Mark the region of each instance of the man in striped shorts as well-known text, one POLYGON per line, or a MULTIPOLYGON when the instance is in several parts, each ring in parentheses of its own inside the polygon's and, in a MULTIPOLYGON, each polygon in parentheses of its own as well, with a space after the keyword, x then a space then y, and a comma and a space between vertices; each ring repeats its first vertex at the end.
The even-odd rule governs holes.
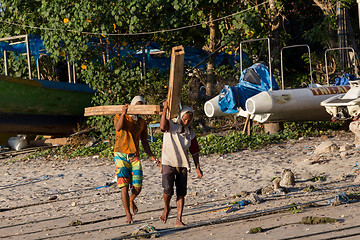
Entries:
MULTIPOLYGON (((155 164, 160 165, 159 161, 153 154, 147 140, 148 139, 147 126, 145 121, 140 115, 127 115, 128 104, 123 106, 122 113, 115 116, 115 124, 116 136, 114 152, 114 156, 118 186, 121 190, 121 196, 127 219, 126 222, 130 224, 134 222, 130 210, 131 209, 134 215, 137 213, 138 209, 134 201, 141 191, 143 175, 140 158, 139 149, 140 138, 144 149, 155 164), (131 186, 131 196, 128 192, 131 186)), ((136 105, 145 104, 145 100, 140 96, 137 96, 132 99, 131 105, 136 105)))

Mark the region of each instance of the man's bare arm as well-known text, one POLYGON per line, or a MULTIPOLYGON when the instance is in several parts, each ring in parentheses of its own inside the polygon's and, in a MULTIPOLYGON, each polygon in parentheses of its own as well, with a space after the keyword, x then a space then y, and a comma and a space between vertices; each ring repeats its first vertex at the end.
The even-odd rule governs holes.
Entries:
POLYGON ((199 153, 195 153, 197 154, 192 155, 196 169, 196 172, 198 176, 196 177, 199 179, 201 179, 203 175, 203 173, 200 167, 199 158, 199 153))
POLYGON ((119 131, 124 128, 125 116, 127 112, 128 106, 128 104, 125 104, 122 109, 122 113, 120 114, 120 118, 118 120, 115 124, 115 130, 118 131, 119 131))
POLYGON ((161 131, 165 132, 166 131, 169 129, 169 123, 167 119, 166 120, 166 115, 168 108, 168 103, 169 102, 165 101, 163 111, 161 117, 160 123, 160 127, 161 131))
POLYGON ((150 146, 148 142, 148 137, 147 130, 145 127, 141 134, 141 140, 144 150, 154 163, 155 163, 159 166, 160 166, 160 162, 154 155, 151 150, 150 146))

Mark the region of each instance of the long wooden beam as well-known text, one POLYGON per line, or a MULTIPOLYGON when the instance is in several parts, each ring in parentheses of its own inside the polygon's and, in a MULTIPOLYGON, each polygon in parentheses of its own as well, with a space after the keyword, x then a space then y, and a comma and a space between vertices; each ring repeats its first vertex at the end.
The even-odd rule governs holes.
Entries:
POLYGON ((177 116, 180 110, 181 92, 183 76, 184 66, 184 58, 185 54, 184 47, 182 46, 177 46, 172 48, 171 62, 170 71, 169 83, 168 94, 168 98, 167 98, 169 106, 169 111, 167 114, 167 119, 171 119, 177 116))
MULTIPOLYGON (((103 106, 98 106, 85 108, 85 111, 84 116, 96 116, 113 115, 120 114, 122 111, 123 105, 107 105, 103 106)), ((128 108, 127 114, 131 115, 144 114, 155 115, 159 115, 161 114, 161 110, 160 105, 129 105, 128 108)))

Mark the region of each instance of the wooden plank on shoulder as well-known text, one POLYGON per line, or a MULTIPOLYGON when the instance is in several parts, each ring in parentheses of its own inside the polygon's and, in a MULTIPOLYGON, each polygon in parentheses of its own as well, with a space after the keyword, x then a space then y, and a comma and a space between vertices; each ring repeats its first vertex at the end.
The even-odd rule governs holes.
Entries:
MULTIPOLYGON (((113 115, 120 114, 122 111, 123 105, 107 105, 103 106, 98 106, 85 108, 85 111, 84 116, 96 116, 113 115)), ((127 114, 132 115, 141 114, 160 115, 161 113, 160 105, 129 105, 128 108, 127 114)))
POLYGON ((168 98, 167 98, 169 109, 167 116, 168 119, 171 119, 177 116, 180 110, 181 92, 183 76, 184 66, 184 58, 185 52, 183 46, 177 46, 172 48, 171 62, 170 71, 169 85, 168 92, 168 98))

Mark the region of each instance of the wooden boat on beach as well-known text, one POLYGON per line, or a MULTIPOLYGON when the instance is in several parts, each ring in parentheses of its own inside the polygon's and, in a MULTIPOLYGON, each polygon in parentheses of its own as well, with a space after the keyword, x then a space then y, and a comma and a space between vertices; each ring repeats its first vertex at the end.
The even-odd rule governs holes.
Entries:
POLYGON ((78 123, 84 119, 84 108, 91 106, 91 99, 95 91, 89 85, 72 82, 60 82, 36 79, 32 78, 30 62, 30 47, 28 34, 20 36, 0 39, 0 42, 8 41, 14 39, 25 38, 25 41, 16 44, 25 44, 26 49, 26 53, 28 57, 29 79, 20 78, 8 76, 6 51, 7 53, 8 49, 1 48, 4 53, 5 75, 0 75, 0 133, 27 134, 33 134, 59 136, 65 136, 71 134, 76 128, 78 123))

